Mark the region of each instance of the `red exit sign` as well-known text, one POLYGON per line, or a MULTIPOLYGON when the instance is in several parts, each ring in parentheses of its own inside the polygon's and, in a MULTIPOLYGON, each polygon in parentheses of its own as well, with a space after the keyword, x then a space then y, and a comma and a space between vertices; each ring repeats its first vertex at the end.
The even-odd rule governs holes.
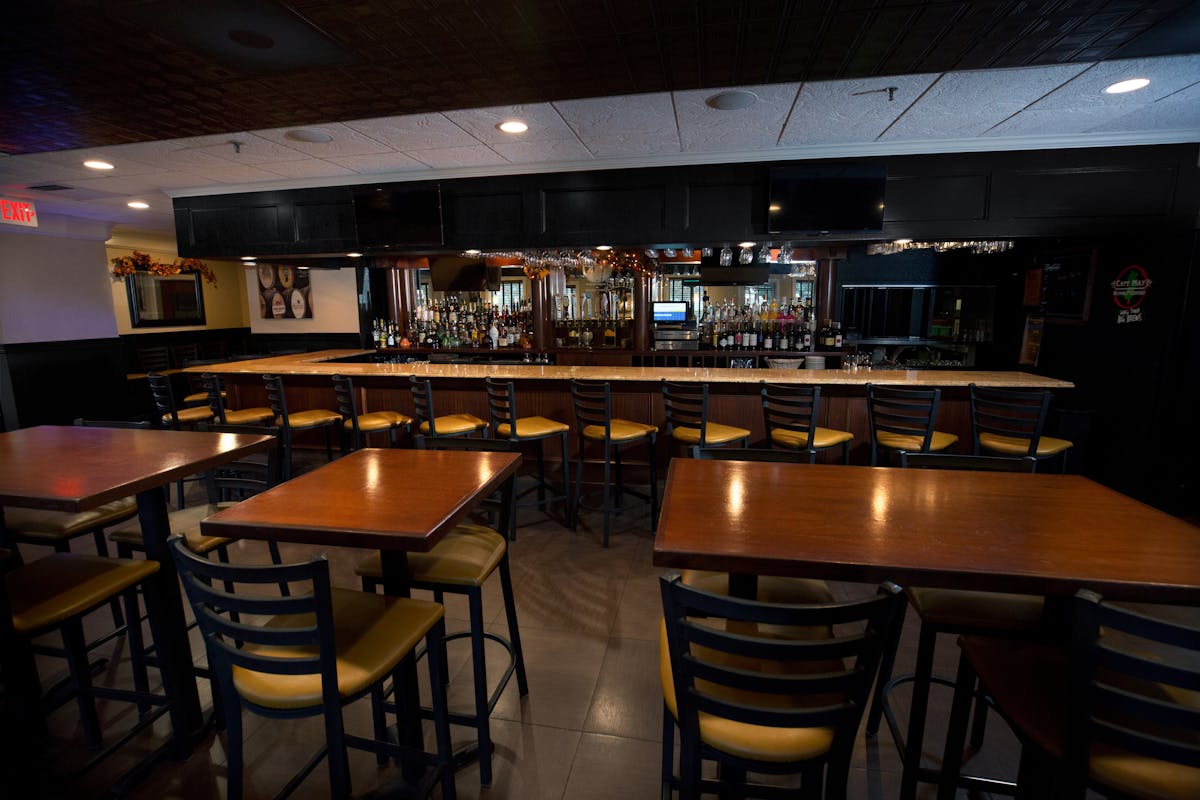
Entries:
POLYGON ((33 227, 38 227, 35 205, 28 201, 5 198, 0 198, 0 222, 9 224, 33 227))

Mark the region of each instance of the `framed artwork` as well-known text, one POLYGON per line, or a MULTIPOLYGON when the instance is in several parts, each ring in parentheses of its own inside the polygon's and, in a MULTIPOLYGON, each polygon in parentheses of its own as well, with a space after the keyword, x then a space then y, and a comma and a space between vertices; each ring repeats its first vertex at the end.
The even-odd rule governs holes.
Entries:
POLYGON ((259 286, 260 314, 262 319, 309 319, 313 317, 313 309, 310 277, 308 270, 284 265, 258 265, 257 272, 259 286))
POLYGON ((206 321, 200 272, 185 272, 175 275, 158 275, 147 272, 139 271, 125 277, 126 287, 132 328, 179 326, 204 326, 206 321))

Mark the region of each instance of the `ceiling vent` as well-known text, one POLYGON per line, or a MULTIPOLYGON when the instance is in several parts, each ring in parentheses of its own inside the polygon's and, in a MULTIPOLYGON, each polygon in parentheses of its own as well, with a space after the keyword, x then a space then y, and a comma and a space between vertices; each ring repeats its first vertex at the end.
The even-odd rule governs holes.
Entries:
POLYGON ((50 192, 54 192, 74 189, 76 187, 72 187, 53 183, 49 183, 45 184, 31 185, 26 189, 37 191, 50 192))

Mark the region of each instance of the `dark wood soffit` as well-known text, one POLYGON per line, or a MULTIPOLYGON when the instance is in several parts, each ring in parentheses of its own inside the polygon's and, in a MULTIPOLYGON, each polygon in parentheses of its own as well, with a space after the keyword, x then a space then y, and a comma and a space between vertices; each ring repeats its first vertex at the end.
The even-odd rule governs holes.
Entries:
POLYGON ((1185 32, 1200 15, 1200 1, 990 0, 984 2, 877 0, 846 2, 675 0, 510 0, 504 3, 457 0, 256 0, 196 5, 185 0, 63 0, 54 3, 22 4, 8 14, 0 38, 5 55, 6 91, 0 110, 0 152, 16 154, 492 105, 671 90, 1045 64, 1195 51, 1185 32), (314 48, 295 47, 282 64, 236 67, 226 32, 242 23, 219 21, 220 15, 250 10, 271 25, 291 26, 322 46, 323 64, 304 63, 314 48))

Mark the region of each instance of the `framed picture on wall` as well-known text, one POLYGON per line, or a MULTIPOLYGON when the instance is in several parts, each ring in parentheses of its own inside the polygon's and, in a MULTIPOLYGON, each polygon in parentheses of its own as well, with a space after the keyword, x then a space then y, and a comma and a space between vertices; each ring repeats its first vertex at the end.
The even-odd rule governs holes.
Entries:
POLYGON ((1089 318, 1095 270, 1096 254, 1094 248, 1079 248, 1044 254, 1038 258, 1038 267, 1041 272, 1041 315, 1047 323, 1085 323, 1089 318))
POLYGON ((261 319, 311 319, 313 315, 312 295, 310 278, 308 270, 285 265, 258 265, 257 270, 261 319))

